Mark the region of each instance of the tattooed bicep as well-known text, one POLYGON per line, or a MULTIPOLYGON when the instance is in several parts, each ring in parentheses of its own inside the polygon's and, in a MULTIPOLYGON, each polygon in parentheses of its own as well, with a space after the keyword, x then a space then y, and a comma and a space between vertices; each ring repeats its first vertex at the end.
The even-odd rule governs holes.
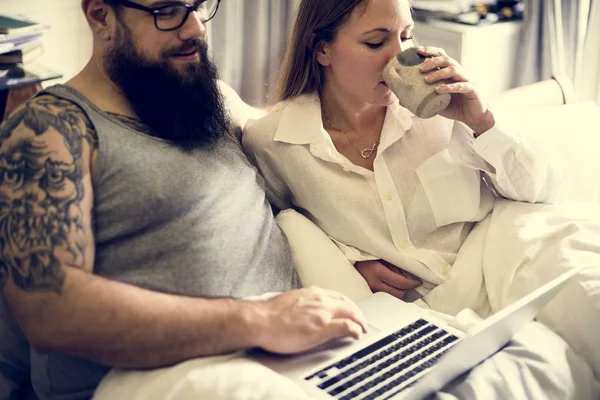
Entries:
POLYGON ((89 268, 93 251, 93 239, 90 228, 92 195, 89 161, 91 154, 97 143, 97 137, 92 125, 81 109, 72 103, 52 96, 40 96, 15 111, 0 128, 0 289, 10 280, 19 288, 26 291, 53 291, 60 294, 64 280, 64 267, 89 268))

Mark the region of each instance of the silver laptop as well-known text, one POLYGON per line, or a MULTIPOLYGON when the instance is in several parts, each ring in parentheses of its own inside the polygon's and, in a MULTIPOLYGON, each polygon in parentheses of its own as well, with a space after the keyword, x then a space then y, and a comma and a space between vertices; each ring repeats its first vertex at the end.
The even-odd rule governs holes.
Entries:
POLYGON ((538 313, 567 283, 581 269, 574 269, 553 280, 480 323, 467 334, 451 326, 442 319, 437 319, 428 311, 384 293, 376 293, 357 303, 369 323, 369 332, 359 340, 347 339, 334 340, 312 351, 298 355, 288 356, 277 355, 258 350, 248 352, 249 356, 277 372, 294 380, 316 399, 362 400, 389 399, 421 399, 438 390, 495 353, 508 343, 517 331, 533 319, 538 313))

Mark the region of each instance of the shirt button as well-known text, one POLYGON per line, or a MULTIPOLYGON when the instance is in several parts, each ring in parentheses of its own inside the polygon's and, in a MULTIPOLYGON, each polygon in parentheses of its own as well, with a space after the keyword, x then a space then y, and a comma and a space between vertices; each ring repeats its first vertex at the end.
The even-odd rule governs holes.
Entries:
POLYGON ((401 241, 400 244, 400 248, 403 249, 407 249, 409 247, 409 243, 406 241, 401 241))
POLYGON ((447 265, 446 267, 445 265, 441 267, 441 273, 443 277, 446 277, 448 274, 448 270, 447 265))
POLYGON ((385 195, 385 199, 389 201, 391 201, 393 197, 392 193, 391 192, 387 192, 385 195))

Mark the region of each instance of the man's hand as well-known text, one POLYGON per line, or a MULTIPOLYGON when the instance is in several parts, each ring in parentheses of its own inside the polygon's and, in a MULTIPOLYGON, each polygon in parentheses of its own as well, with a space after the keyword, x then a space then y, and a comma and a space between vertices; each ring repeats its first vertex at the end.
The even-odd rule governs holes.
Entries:
POLYGON ((364 261, 356 262, 355 267, 367 282, 370 288, 374 292, 385 292, 401 299, 404 295, 406 289, 413 289, 421 285, 420 281, 409 278, 403 275, 401 270, 388 262, 381 260, 364 261))
POLYGON ((350 336, 358 339, 362 333, 366 332, 366 321, 360 309, 349 299, 343 295, 333 291, 312 287, 284 293, 267 301, 256 303, 254 307, 257 324, 258 346, 264 349, 275 353, 288 354, 297 353, 309 350, 332 339, 350 336))

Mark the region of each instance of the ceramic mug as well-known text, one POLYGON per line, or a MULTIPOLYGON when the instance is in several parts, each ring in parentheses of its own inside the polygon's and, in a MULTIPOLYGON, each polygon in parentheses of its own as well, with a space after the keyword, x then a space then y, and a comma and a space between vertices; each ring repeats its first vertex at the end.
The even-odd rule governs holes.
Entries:
POLYGON ((441 112, 447 107, 451 99, 451 94, 440 94, 435 91, 436 87, 446 82, 440 81, 431 84, 424 81, 424 76, 419 70, 419 66, 430 57, 421 55, 416 47, 412 47, 403 51, 391 60, 386 66, 383 73, 384 80, 388 86, 398 98, 401 105, 409 110, 417 116, 424 119, 433 117, 441 112))

